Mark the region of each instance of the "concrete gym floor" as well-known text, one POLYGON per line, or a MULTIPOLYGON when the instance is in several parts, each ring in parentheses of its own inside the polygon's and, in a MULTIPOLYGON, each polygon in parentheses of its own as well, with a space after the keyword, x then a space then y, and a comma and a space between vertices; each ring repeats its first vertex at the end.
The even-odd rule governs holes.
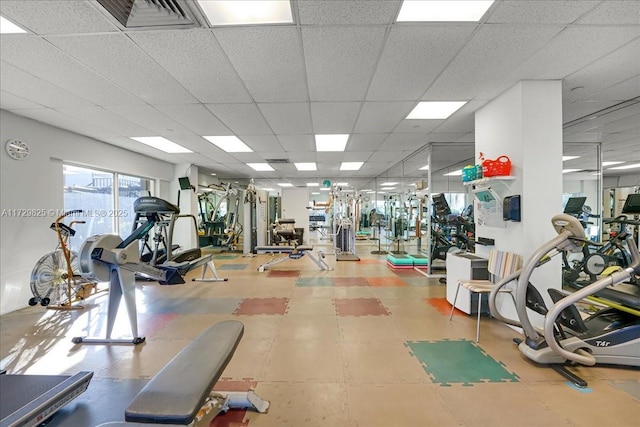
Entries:
MULTIPOLYGON (((496 321, 483 317, 480 343, 474 343, 476 318, 459 313, 448 321, 450 305, 444 300, 445 286, 412 270, 390 270, 383 255, 370 255, 371 247, 358 243, 360 262, 340 261, 326 255, 334 271, 320 271, 310 259, 290 260, 260 274, 256 268, 271 258, 268 254, 250 258, 234 254, 218 254, 215 260, 219 275, 230 278, 228 282, 164 286, 140 280, 137 284, 138 325, 147 342, 140 345, 73 345, 70 339, 76 335, 103 335, 107 306, 106 293, 85 300, 83 311, 56 311, 37 306, 0 316, 0 352, 2 368, 13 374, 71 374, 86 369, 95 373, 88 391, 57 414, 48 426, 93 426, 106 421, 124 419, 124 410, 136 392, 184 346, 214 322, 237 318, 245 324, 245 335, 216 388, 238 390, 253 386, 260 396, 272 403, 268 414, 236 412, 217 418, 211 426, 559 426, 638 426, 640 422, 640 370, 578 367, 576 371, 590 383, 587 390, 576 390, 551 369, 536 366, 521 356, 511 340, 517 333, 496 321)), ((126 313, 122 310, 113 336, 130 334, 126 313)))

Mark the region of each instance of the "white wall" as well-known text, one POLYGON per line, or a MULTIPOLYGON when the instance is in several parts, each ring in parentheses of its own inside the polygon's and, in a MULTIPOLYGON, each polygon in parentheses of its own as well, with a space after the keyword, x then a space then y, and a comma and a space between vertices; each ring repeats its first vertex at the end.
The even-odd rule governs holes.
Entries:
MULTIPOLYGON (((169 182, 174 180, 174 165, 125 150, 87 137, 66 131, 0 110, 0 139, 3 146, 10 139, 21 139, 31 147, 31 156, 22 162, 9 158, 3 147, 0 159, 1 183, 0 210, 6 213, 10 209, 30 209, 34 212, 63 209, 63 161, 133 175, 157 179, 159 194, 163 194, 169 182)), ((31 272, 37 260, 55 247, 57 238, 48 227, 55 218, 48 214, 44 216, 22 215, 15 217, 4 215, 0 218, 0 315, 26 306, 28 299, 32 296, 29 286, 31 272)))
MULTIPOLYGON (((562 113, 560 81, 522 81, 476 112, 475 130, 476 142, 476 156, 482 151, 487 159, 494 159, 501 155, 509 155, 513 166, 512 174, 516 179, 505 184, 496 184, 496 190, 501 186, 501 194, 521 195, 522 222, 508 222, 505 228, 495 228, 479 225, 476 230, 479 237, 495 238, 497 249, 513 252, 522 255, 525 260, 539 247, 556 235, 550 221, 552 217, 560 212, 562 207, 562 113)), ((561 288, 561 268, 559 260, 555 259, 536 270, 532 282, 545 296, 547 287, 561 288)), ((505 310, 506 314, 515 316, 515 310, 505 310)))

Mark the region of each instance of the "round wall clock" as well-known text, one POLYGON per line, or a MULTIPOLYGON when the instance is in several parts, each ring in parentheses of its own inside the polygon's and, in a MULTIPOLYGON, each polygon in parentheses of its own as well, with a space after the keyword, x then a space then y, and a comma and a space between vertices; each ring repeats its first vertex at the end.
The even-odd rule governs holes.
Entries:
POLYGON ((30 152, 30 148, 25 142, 18 140, 13 139, 8 141, 5 146, 6 151, 8 155, 12 158, 16 160, 25 160, 29 156, 30 152))

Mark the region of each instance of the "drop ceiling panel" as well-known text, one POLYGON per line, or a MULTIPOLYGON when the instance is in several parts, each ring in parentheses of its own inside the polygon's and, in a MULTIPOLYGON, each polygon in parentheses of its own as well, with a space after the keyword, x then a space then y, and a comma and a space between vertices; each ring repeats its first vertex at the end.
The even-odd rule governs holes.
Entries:
MULTIPOLYGON (((637 75, 639 71, 640 57, 640 39, 637 39, 594 62, 586 67, 572 74, 565 79, 563 83, 563 100, 573 100, 587 98, 607 88, 625 81, 637 75), (607 79, 602 78, 603 73, 607 75, 607 79), (571 90, 577 87, 582 87, 583 89, 571 90)), ((627 93, 625 100, 628 99, 633 92, 627 93)), ((640 94, 640 85, 635 93, 640 94)))
POLYGON ((405 118, 414 106, 416 102, 365 102, 362 107, 360 114, 355 127, 355 132, 360 133, 389 133, 405 118))
POLYGON ((225 165, 238 164, 241 162, 231 155, 220 150, 217 147, 213 146, 209 151, 205 151, 199 152, 200 155, 207 158, 216 163, 225 165))
POLYGON ((594 9, 601 1, 595 1, 537 0, 535 1, 503 1, 497 4, 494 11, 487 19, 486 23, 509 23, 532 24, 571 24, 579 18, 594 9))
POLYGON ((260 111, 255 104, 206 104, 205 106, 228 127, 231 131, 237 135, 250 135, 271 134, 273 133, 260 111))
POLYGON ((442 120, 427 120, 409 119, 405 119, 407 120, 402 120, 394 130, 394 132, 403 133, 415 133, 425 135, 425 136, 441 126, 444 121, 442 120))
POLYGON ((18 110, 22 109, 26 109, 47 108, 24 98, 15 95, 5 91, 0 91, 0 109, 10 110, 16 112, 16 114, 21 114, 18 110))
POLYGON ((369 151, 373 151, 377 150, 382 143, 388 136, 388 134, 354 134, 350 136, 346 149, 346 151, 350 152, 369 151))
POLYGON ((20 115, 37 121, 64 129, 73 132, 91 137, 102 139, 106 137, 116 136, 114 131, 100 128, 76 118, 48 108, 38 108, 36 109, 28 109, 20 110, 20 115))
POLYGON ((190 130, 184 127, 177 121, 150 105, 127 105, 123 106, 110 106, 104 107, 112 112, 132 122, 136 123, 152 132, 152 135, 128 135, 131 136, 153 136, 158 135, 168 137, 168 135, 189 135, 193 133, 190 130))
POLYGON ((578 26, 565 29, 540 51, 529 57, 515 74, 526 79, 556 79, 565 77, 587 66, 607 53, 628 43, 635 38, 640 37, 640 27, 621 27, 617 28, 605 27, 586 27, 578 26))
POLYGON ((380 150, 373 153, 368 160, 366 164, 371 162, 374 163, 383 163, 386 165, 382 170, 388 169, 411 154, 414 150, 404 150, 404 152, 400 146, 394 151, 380 150))
POLYGON ((309 111, 309 107, 307 103, 259 103, 258 106, 273 131, 277 134, 309 134, 313 133, 311 122, 311 116, 309 111))
POLYGON ((110 22, 96 7, 85 1, 54 0, 42 1, 10 1, 2 0, 0 4, 0 13, 4 16, 33 32, 40 35, 49 34, 63 34, 109 32, 118 31, 117 27, 110 22))
POLYGON ((257 102, 299 102, 308 100, 307 88, 304 76, 304 63, 299 33, 294 27, 272 26, 268 27, 232 28, 219 28, 212 30, 222 46, 233 66, 244 82, 252 97, 257 102))
MULTIPOLYGON (((615 102, 607 101, 577 101, 579 102, 574 102, 568 105, 563 106, 563 116, 562 120, 564 124, 591 114, 609 107, 616 104, 615 102)), ((593 127, 597 123, 592 123, 589 124, 593 127)))
POLYGON ((277 137, 286 152, 306 152, 311 151, 315 152, 315 141, 313 135, 278 135, 277 137))
POLYGON ((354 27, 310 28, 302 27, 302 35, 309 91, 311 101, 357 101, 364 97, 382 47, 385 31, 384 27, 354 27))
POLYGON ((48 40, 68 54, 100 75, 149 103, 168 104, 186 104, 198 102, 194 97, 146 53, 123 34, 101 34, 99 35, 88 35, 80 37, 54 36, 48 37, 48 40))
POLYGON ((370 151, 348 152, 348 151, 343 154, 343 158, 342 161, 347 162, 356 162, 360 161, 365 162, 370 158, 374 151, 370 151))
POLYGON ((313 133, 320 134, 347 134, 353 131, 360 109, 362 103, 356 102, 311 102, 311 114, 313 126, 313 133))
POLYGON ((196 98, 203 103, 239 103, 252 101, 243 83, 210 30, 198 29, 194 30, 156 32, 132 32, 128 34, 135 43, 196 98))
POLYGON ((394 20, 401 4, 400 0, 377 1, 361 0, 350 1, 340 0, 329 1, 321 0, 306 0, 293 3, 297 6, 299 17, 300 25, 352 25, 375 24, 389 24, 394 20))
POLYGON ((637 25, 640 21, 640 3, 636 0, 618 1, 609 0, 601 2, 598 7, 579 21, 580 24, 594 24, 615 25, 626 24, 637 25))
POLYGON ((0 89, 40 105, 48 107, 77 106, 89 106, 94 105, 89 101, 61 88, 23 71, 5 62, 0 62, 0 68, 2 71, 0 74, 0 89))
POLYGON ((378 151, 394 151, 399 150, 410 151, 412 152, 424 146, 428 141, 425 135, 419 134, 408 134, 393 134, 388 137, 378 149, 378 151))
POLYGON ((286 154, 281 143, 279 141, 274 135, 239 135, 239 138, 248 145, 255 151, 260 153, 267 158, 275 158, 286 157, 286 154))
POLYGON ((428 137, 430 142, 443 142, 447 143, 452 142, 456 142, 466 134, 464 133, 437 133, 433 132, 428 137))
POLYGON ((175 120, 196 134, 203 136, 225 136, 232 135, 232 132, 220 121, 214 116, 212 112, 201 104, 185 104, 181 105, 157 105, 156 108, 169 117, 175 120))
POLYGON ((433 85, 426 93, 423 99, 436 100, 467 100, 475 98, 486 99, 491 99, 513 85, 519 80, 518 76, 513 76, 512 72, 564 28, 559 26, 483 26, 448 67, 447 72, 440 76, 433 85))
MULTIPOLYGON (((339 164, 343 161, 344 153, 342 152, 316 152, 317 163, 328 163, 339 164)), ((320 169, 319 164, 318 167, 320 169)))
POLYGON ((2 39, 2 60, 7 62, 39 78, 85 98, 97 104, 102 105, 143 104, 143 101, 119 87, 111 83, 79 63, 42 38, 33 36, 34 37, 15 37, 2 39))
POLYGON ((600 142, 602 138, 602 134, 595 132, 590 133, 578 132, 574 133, 570 133, 565 130, 563 140, 566 143, 577 143, 596 142, 600 142))
POLYGON ((151 131, 143 126, 132 122, 123 117, 108 110, 102 107, 61 107, 56 109, 67 115, 94 125, 111 130, 111 133, 124 136, 137 136, 152 135, 151 131))
POLYGON ((621 101, 629 99, 636 96, 640 96, 640 74, 625 81, 618 84, 602 90, 590 97, 589 100, 608 101, 621 101))
POLYGON ((414 100, 419 98, 432 83, 461 48, 476 27, 475 25, 451 26, 434 26, 417 25, 413 26, 396 26, 391 29, 380 60, 366 98, 368 100, 414 100))

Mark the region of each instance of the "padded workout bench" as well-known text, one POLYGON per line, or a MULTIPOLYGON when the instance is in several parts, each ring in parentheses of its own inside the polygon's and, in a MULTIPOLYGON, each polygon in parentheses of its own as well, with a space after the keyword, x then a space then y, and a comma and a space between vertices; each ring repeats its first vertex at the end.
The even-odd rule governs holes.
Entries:
POLYGON ((125 422, 107 423, 103 426, 134 426, 138 423, 208 426, 215 416, 230 409, 252 409, 264 414, 268 410, 269 402, 262 399, 251 390, 247 392, 212 392, 213 388, 231 359, 243 335, 244 327, 240 321, 229 320, 216 323, 200 335, 182 350, 157 374, 145 386, 134 399, 125 412, 125 422))
POLYGON ((324 260, 324 255, 322 252, 318 252, 318 257, 314 256, 313 252, 313 246, 307 246, 301 245, 296 247, 290 246, 257 246, 256 249, 257 254, 264 254, 268 253, 273 254, 286 254, 281 257, 276 258, 258 267, 258 272, 263 272, 275 265, 290 259, 297 260, 306 255, 322 270, 332 270, 324 260))

